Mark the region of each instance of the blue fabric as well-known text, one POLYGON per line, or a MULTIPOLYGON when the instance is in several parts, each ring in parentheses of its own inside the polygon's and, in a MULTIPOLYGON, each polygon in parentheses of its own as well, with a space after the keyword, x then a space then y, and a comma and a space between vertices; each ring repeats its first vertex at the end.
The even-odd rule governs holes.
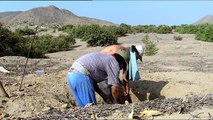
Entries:
POLYGON ((90 103, 94 103, 96 105, 97 103, 96 102, 95 93, 94 84, 91 78, 88 76, 80 72, 74 72, 72 73, 68 73, 67 78, 67 80, 73 95, 77 102, 78 106, 83 107, 87 104, 90 103))
POLYGON ((140 76, 137 64, 136 53, 131 51, 130 49, 130 54, 129 69, 129 80, 134 80, 132 81, 137 80, 141 79, 140 78, 140 76))

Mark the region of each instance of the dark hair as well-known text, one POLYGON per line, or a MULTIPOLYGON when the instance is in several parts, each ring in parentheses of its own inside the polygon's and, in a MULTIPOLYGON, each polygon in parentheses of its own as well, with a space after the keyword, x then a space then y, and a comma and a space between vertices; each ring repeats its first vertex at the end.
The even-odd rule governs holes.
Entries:
POLYGON ((127 67, 127 64, 124 58, 120 55, 116 53, 112 55, 116 60, 119 64, 121 66, 122 64, 125 71, 127 67))
POLYGON ((136 54, 139 54, 138 50, 136 49, 135 45, 132 45, 131 47, 131 51, 134 52, 136 52, 136 54))

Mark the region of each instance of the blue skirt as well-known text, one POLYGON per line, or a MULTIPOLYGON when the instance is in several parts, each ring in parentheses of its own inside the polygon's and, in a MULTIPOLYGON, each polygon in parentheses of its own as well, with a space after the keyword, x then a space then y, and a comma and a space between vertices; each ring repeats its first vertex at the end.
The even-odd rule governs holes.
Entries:
POLYGON ((71 90, 74 97, 77 102, 78 106, 83 107, 87 104, 90 103, 94 103, 96 106, 97 102, 96 104, 95 92, 93 80, 88 76, 84 74, 83 74, 80 72, 71 72, 73 73, 68 73, 67 78, 67 80, 71 90))

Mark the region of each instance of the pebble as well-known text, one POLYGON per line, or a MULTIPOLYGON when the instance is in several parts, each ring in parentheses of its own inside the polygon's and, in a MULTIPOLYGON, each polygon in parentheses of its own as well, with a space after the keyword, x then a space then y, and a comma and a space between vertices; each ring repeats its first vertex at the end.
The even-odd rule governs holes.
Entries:
MULTIPOLYGON (((159 111, 163 113, 171 114, 175 113, 184 114, 189 113, 202 107, 204 107, 213 108, 213 95, 211 94, 206 94, 208 95, 200 96, 195 95, 193 96, 188 96, 184 99, 180 98, 174 98, 162 99, 158 98, 154 100, 137 102, 138 103, 134 103, 134 116, 140 116, 140 112, 143 110, 155 110, 159 111)), ((77 107, 70 109, 66 109, 65 111, 61 111, 54 108, 49 110, 48 112, 32 117, 25 118, 25 120, 46 119, 56 118, 59 119, 92 119, 92 115, 94 120, 94 114, 98 119, 98 117, 102 118, 106 118, 113 114, 117 111, 121 111, 122 114, 119 113, 119 118, 126 118, 126 117, 132 110, 132 104, 127 105, 123 104, 105 104, 107 105, 97 106, 93 106, 82 108, 77 107)))

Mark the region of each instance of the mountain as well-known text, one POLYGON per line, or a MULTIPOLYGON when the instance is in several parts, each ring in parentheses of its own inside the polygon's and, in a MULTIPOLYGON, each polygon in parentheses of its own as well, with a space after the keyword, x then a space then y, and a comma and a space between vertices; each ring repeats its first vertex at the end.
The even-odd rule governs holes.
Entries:
POLYGON ((68 10, 64 9, 60 9, 55 6, 51 6, 53 5, 46 7, 42 7, 34 8, 26 11, 20 12, 22 11, 16 12, 1 12, 0 15, 0 22, 1 22, 8 25, 22 25, 26 24, 33 25, 51 25, 56 24, 65 25, 69 24, 76 25, 90 24, 109 25, 114 25, 112 22, 101 20, 93 18, 83 17, 78 16, 68 10))
POLYGON ((3 18, 8 18, 16 16, 18 14, 22 12, 20 11, 16 11, 18 12, 4 12, 0 13, 0 20, 3 18))
POLYGON ((213 24, 213 16, 211 15, 207 15, 209 16, 206 16, 203 18, 194 23, 195 24, 201 24, 208 23, 213 24))

